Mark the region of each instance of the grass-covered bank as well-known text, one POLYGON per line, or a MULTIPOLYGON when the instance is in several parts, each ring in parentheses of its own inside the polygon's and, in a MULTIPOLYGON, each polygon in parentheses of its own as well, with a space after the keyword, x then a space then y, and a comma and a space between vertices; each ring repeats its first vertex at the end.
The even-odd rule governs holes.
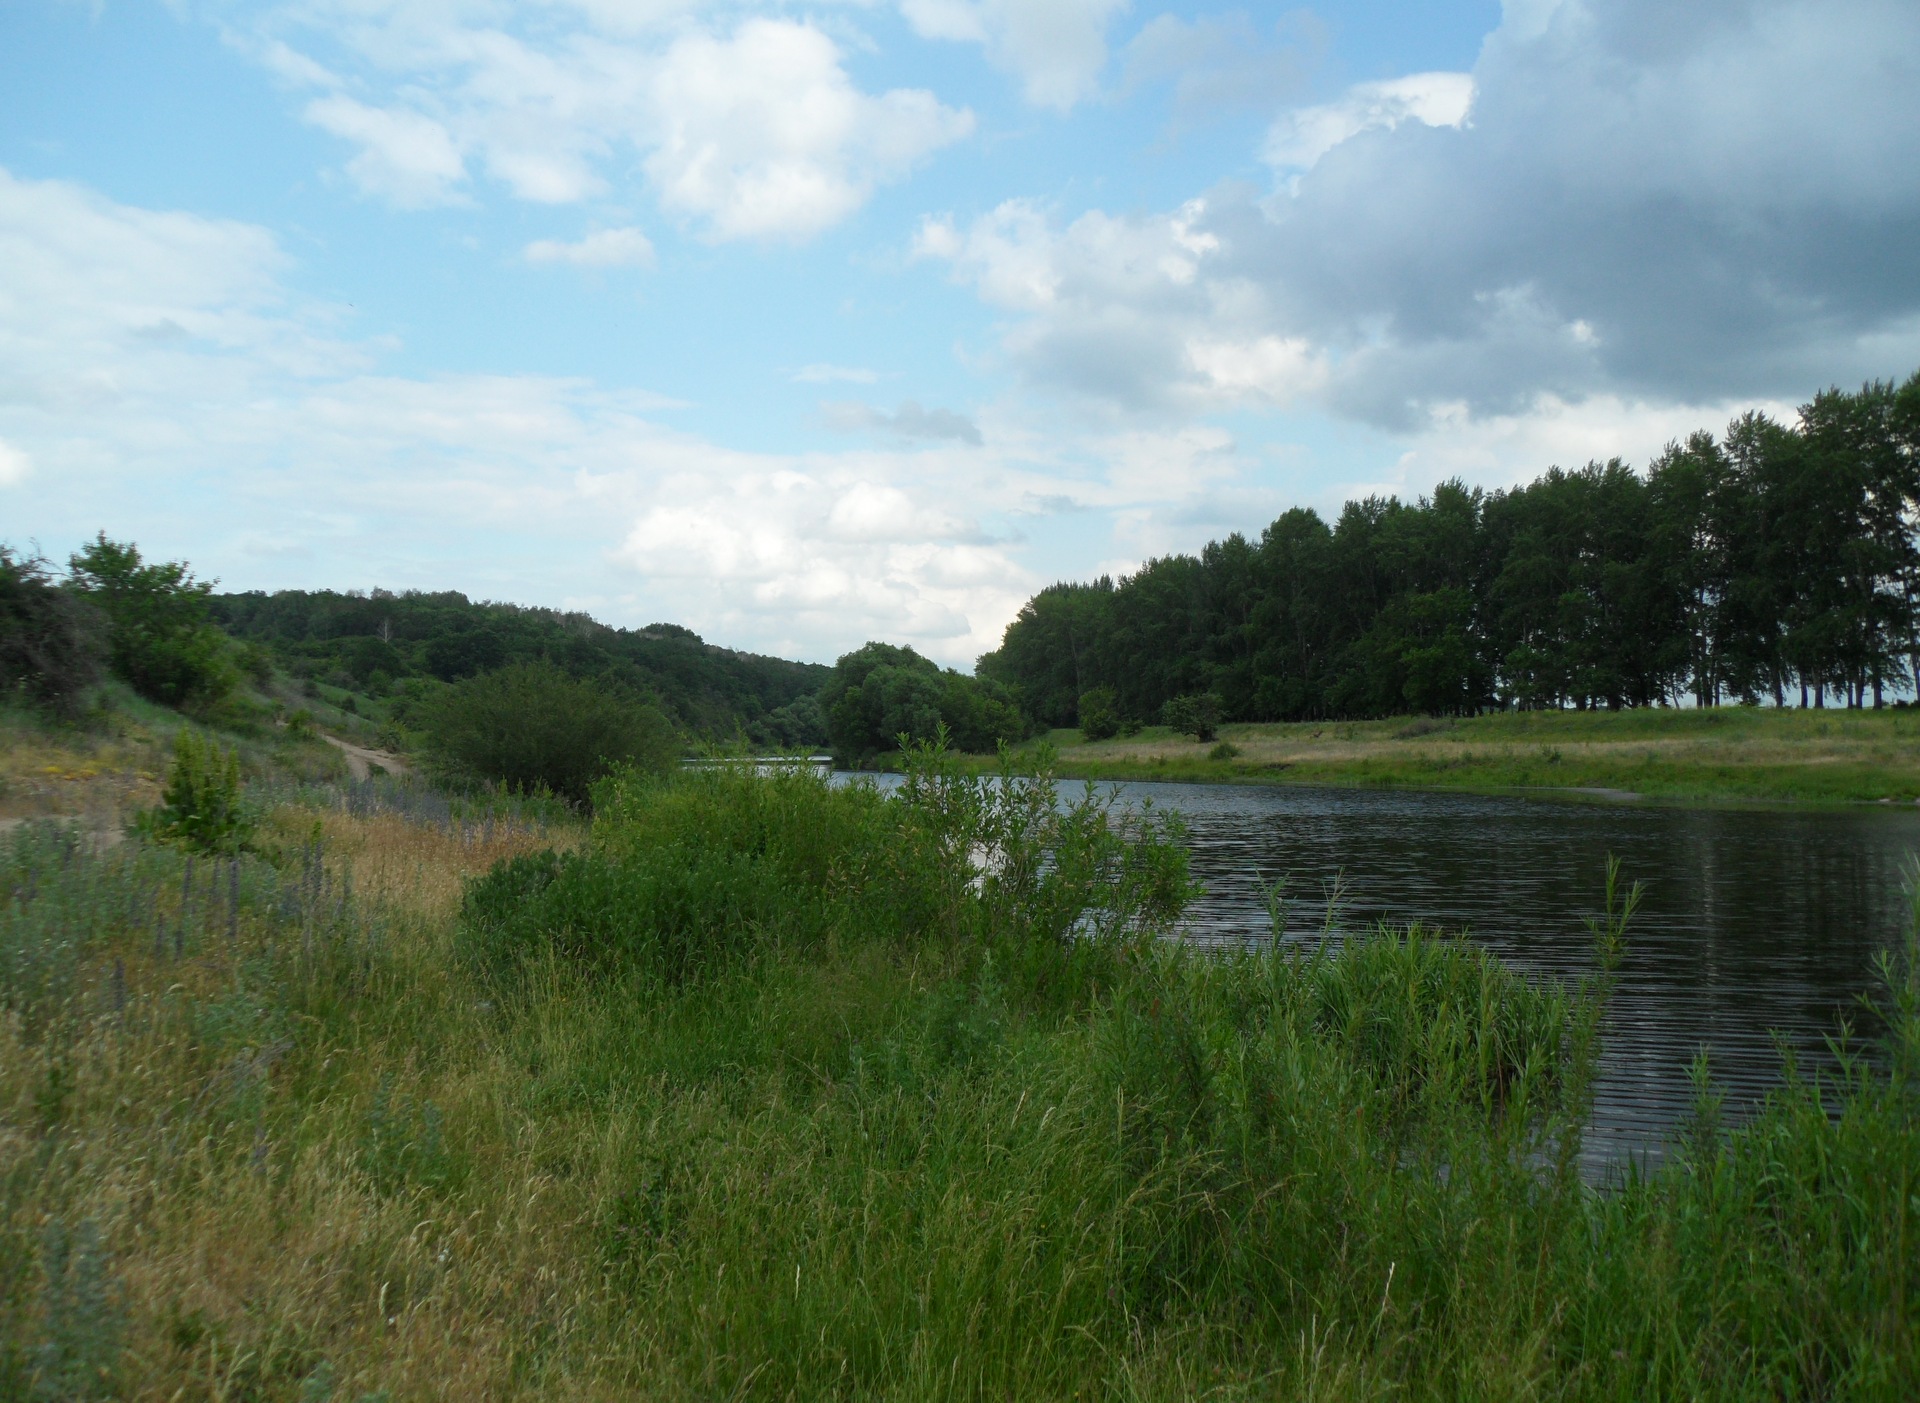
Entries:
POLYGON ((1577 991, 1529 985, 1473 946, 1420 932, 1360 931, 1325 953, 1192 958, 1162 939, 1185 888, 1177 827, 1122 828, 1094 807, 1058 814, 1049 784, 978 787, 926 756, 901 797, 717 770, 603 787, 591 830, 450 822, 422 803, 284 803, 265 818, 253 855, 209 861, 133 840, 103 849, 37 824, 0 842, 0 1396, 290 1399, 745 1397, 1910 1397, 1920 1383, 1915 1324, 1920 1017, 1911 963, 1894 972, 1890 1055, 1825 1092, 1792 1082, 1744 1129, 1718 1127, 1708 1100, 1685 1148, 1655 1179, 1597 1193, 1572 1168, 1603 981, 1577 991))
POLYGON ((1075 730, 1054 731, 1044 740, 1057 750, 1059 772, 1075 778, 1152 779, 1402 787, 1482 792, 1526 790, 1605 791, 1673 802, 1751 801, 1839 804, 1920 799, 1920 710, 1722 708, 1504 712, 1457 719, 1404 717, 1375 721, 1220 726, 1217 741, 1202 744, 1162 727, 1090 744, 1075 730))

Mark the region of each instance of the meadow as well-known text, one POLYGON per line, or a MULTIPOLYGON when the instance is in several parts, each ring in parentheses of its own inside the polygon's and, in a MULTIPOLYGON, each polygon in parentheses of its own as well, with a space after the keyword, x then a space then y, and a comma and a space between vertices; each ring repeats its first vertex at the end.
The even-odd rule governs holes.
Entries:
POLYGON ((1609 711, 1507 711, 1462 718, 1401 717, 1370 721, 1221 725, 1217 741, 1202 744, 1163 727, 1089 744, 1074 730, 1053 731, 1042 741, 1057 750, 1060 773, 1074 777, 1379 786, 1488 792, 1585 791, 1679 802, 1911 803, 1920 797, 1920 709, 1789 709, 1722 707, 1609 711))
POLYGON ((926 749, 898 794, 720 769, 602 783, 590 822, 500 796, 448 796, 388 777, 357 784, 250 763, 259 824, 250 852, 212 858, 72 822, 34 820, 0 839, 0 1396, 342 1400, 565 1398, 1908 1398, 1920 1387, 1914 1292, 1920 1289, 1920 989, 1911 934, 1888 965, 1872 1036, 1820 1079, 1789 1072, 1757 1116, 1729 1126, 1703 1078, 1696 1117, 1665 1168, 1598 1187, 1581 1179, 1577 1152, 1610 970, 1633 926, 1624 880, 1593 925, 1594 973, 1578 986, 1528 983, 1468 941, 1425 929, 1329 929, 1311 945, 1198 957, 1175 941, 1189 890, 1178 822, 1083 802, 1061 809, 1045 776, 985 784, 926 749))

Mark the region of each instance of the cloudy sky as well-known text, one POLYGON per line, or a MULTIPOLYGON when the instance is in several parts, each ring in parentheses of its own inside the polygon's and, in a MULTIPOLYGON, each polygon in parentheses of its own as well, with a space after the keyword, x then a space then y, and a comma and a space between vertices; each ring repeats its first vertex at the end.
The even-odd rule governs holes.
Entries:
POLYGON ((1756 405, 1785 413, 1816 389, 1920 368, 1920 7, 1911 0, 1326 0, 1309 8, 1160 6, 1148 0, 266 0, 8 0, 0 9, 0 538, 60 557, 99 528, 242 588, 411 586, 585 609, 612 623, 681 622, 732 646, 825 660, 876 636, 966 667, 1039 585, 1110 571, 1369 491, 1417 495, 1448 476, 1494 487, 1615 453, 1641 464, 1669 438, 1756 405))

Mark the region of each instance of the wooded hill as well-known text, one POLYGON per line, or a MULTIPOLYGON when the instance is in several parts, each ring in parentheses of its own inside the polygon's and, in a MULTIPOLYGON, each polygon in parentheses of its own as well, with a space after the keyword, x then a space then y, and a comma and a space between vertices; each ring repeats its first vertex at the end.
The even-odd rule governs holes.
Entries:
POLYGON ((828 667, 724 649, 675 624, 654 624, 634 630, 604 626, 585 614, 470 600, 461 592, 372 592, 215 593, 209 599, 213 620, 235 638, 262 646, 296 674, 382 696, 419 677, 453 682, 516 663, 545 659, 568 672, 651 694, 678 724, 692 735, 725 740, 743 734, 758 745, 812 747, 826 742, 826 727, 814 697, 830 674, 828 667))
POLYGON ((1703 431, 1672 445, 1641 474, 1615 459, 1492 493, 1451 481, 1412 505, 1380 496, 1349 503, 1331 527, 1310 509, 1290 509, 1253 541, 1235 533, 1198 554, 1155 558, 1129 577, 1053 585, 1030 600, 978 671, 1010 687, 1028 713, 1053 726, 1074 725, 1083 695, 1110 688, 1124 717, 1152 721, 1174 697, 1216 693, 1227 720, 1251 721, 1473 713, 1494 707, 1618 707, 1733 700, 1861 705, 1920 680, 1920 373, 1904 382, 1820 393, 1789 425, 1749 412, 1717 437, 1703 431))

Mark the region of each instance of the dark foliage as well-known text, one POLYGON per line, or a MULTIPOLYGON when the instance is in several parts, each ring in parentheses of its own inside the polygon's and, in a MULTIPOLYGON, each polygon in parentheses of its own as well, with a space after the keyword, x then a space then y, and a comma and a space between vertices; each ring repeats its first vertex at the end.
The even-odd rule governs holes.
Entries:
POLYGON ((236 637, 263 645, 297 674, 376 693, 400 684, 403 692, 423 690, 420 683, 455 682, 515 663, 543 661, 576 678, 602 679, 653 697, 683 730, 717 741, 743 736, 759 747, 808 748, 825 743, 824 720, 808 703, 828 675, 826 667, 737 652, 708 644, 692 631, 667 623, 636 630, 610 628, 583 614, 470 600, 460 592, 374 592, 290 591, 220 595, 210 601, 218 621, 236 637))
POLYGON ((0 544, 0 696, 16 696, 57 715, 69 718, 79 712, 89 689, 99 680, 103 629, 99 614, 78 597, 58 587, 45 560, 37 556, 23 556, 0 544))
POLYGON ((1414 505, 1377 497, 1349 503, 1332 526, 1306 508, 1287 511, 1254 542, 1235 534, 1194 556, 1156 558, 1125 579, 1055 585, 1031 599, 978 671, 1010 688, 1028 714, 1045 725, 1073 725, 1082 696, 1111 688, 1122 716, 1151 717, 1173 698, 1215 692, 1228 720, 1471 714, 1488 708, 1623 707, 1734 700, 1825 705, 1830 693, 1856 707, 1920 683, 1920 373, 1898 386, 1884 382, 1819 394, 1789 427, 1752 413, 1735 420, 1721 439, 1703 432, 1671 446, 1641 475, 1617 460, 1548 473, 1526 487, 1489 493, 1451 481, 1414 505))
POLYGON ((445 770, 526 792, 545 790, 578 804, 586 803, 592 784, 616 765, 630 765, 649 772, 663 772, 672 764, 680 746, 671 724, 651 701, 590 680, 572 677, 550 663, 530 661, 468 679, 436 693, 423 708, 421 718, 429 754, 445 770))
POLYGON ((185 562, 145 563, 136 545, 111 541, 103 533, 70 559, 68 585, 104 614, 108 627, 108 657, 112 670, 142 695, 168 706, 206 709, 220 704, 240 680, 227 638, 212 624, 208 602, 213 583, 196 580, 185 562))
POLYGON ((1179 733, 1190 735, 1202 743, 1214 741, 1222 716, 1221 698, 1212 693, 1199 693, 1171 698, 1163 708, 1163 719, 1170 728, 1179 733))
POLYGON ((844 763, 855 764, 898 747, 903 735, 913 742, 932 742, 944 726, 954 746, 966 752, 988 752, 1002 741, 1018 740, 1025 732, 1024 718, 1006 688, 988 678, 972 678, 939 666, 907 647, 872 642, 840 658, 819 696, 834 754, 844 763))
POLYGON ((1097 741, 1111 738, 1121 733, 1122 723, 1116 694, 1111 687, 1100 687, 1081 694, 1078 705, 1078 719, 1084 738, 1089 741, 1097 741))

